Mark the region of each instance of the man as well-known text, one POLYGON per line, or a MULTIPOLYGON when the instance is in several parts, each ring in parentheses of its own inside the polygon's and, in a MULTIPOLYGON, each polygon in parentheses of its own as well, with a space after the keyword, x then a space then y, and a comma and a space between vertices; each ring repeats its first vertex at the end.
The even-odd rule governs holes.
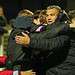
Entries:
POLYGON ((6 67, 9 69, 15 69, 13 70, 18 69, 19 71, 20 67, 22 71, 24 67, 26 67, 27 64, 28 66, 28 60, 27 58, 29 58, 30 54, 29 56, 30 52, 29 54, 29 48, 27 51, 27 48, 25 52, 25 47, 21 45, 16 44, 15 40, 15 36, 17 35, 21 35, 21 31, 22 33, 23 31, 27 33, 29 32, 31 25, 32 21, 32 17, 33 13, 29 10, 26 9, 22 10, 21 10, 16 18, 17 19, 11 20, 10 24, 11 22, 12 26, 13 27, 9 37, 7 48, 6 52, 7 50, 7 55, 8 59, 6 63, 6 67), (22 59, 24 56, 24 52, 26 53, 25 57, 26 56, 25 60, 26 58, 27 60, 25 61, 26 63, 26 65, 21 67, 21 65, 25 64, 24 62, 23 64, 24 60, 22 59))
POLYGON ((70 47, 69 52, 65 61, 61 64, 56 67, 50 68, 47 73, 47 75, 75 75, 75 59, 74 61, 75 57, 75 34, 74 36, 75 32, 75 10, 71 10, 71 12, 70 10, 68 14, 69 18, 69 21, 70 25, 69 23, 70 27, 70 28, 68 33, 70 37, 71 41, 70 39, 71 43, 70 47))
POLYGON ((46 30, 43 32, 37 34, 35 33, 30 33, 30 37, 26 34, 22 32, 22 34, 25 36, 16 36, 15 39, 17 44, 21 44, 25 46, 26 47, 30 47, 32 51, 31 61, 32 67, 37 73, 37 75, 45 75, 46 70, 61 63, 66 57, 67 52, 68 54, 68 50, 67 48, 69 40, 68 36, 66 35, 68 27, 64 22, 60 23, 59 19, 61 11, 62 11, 60 7, 58 6, 52 5, 54 6, 49 6, 47 9, 46 14, 47 14, 46 18, 47 22, 46 30), (66 46, 66 50, 64 49, 66 46))

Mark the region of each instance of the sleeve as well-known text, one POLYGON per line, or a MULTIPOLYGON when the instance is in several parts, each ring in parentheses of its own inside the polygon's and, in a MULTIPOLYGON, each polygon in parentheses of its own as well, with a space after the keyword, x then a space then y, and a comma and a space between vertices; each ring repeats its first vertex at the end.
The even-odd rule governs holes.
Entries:
POLYGON ((31 41, 29 45, 30 47, 40 50, 53 50, 54 49, 63 47, 65 45, 69 46, 68 45, 67 43, 69 43, 69 37, 65 35, 60 35, 62 36, 58 36, 50 39, 37 39, 31 38, 31 41))

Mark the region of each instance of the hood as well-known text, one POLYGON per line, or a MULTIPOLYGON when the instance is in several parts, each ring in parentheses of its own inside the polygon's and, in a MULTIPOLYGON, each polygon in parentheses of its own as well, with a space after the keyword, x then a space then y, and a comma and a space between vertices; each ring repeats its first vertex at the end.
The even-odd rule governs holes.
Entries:
POLYGON ((31 27, 32 23, 32 17, 28 16, 19 16, 14 20, 13 25, 14 28, 19 28, 26 29, 30 27, 31 27))

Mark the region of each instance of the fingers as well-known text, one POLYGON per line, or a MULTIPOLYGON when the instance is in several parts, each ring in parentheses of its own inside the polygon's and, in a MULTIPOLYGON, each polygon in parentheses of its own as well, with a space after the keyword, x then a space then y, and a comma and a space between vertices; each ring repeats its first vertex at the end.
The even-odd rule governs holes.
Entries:
POLYGON ((30 37, 26 34, 23 32, 22 33, 23 36, 16 36, 15 39, 16 43, 19 44, 26 45, 27 46, 30 42, 30 37))
POLYGON ((26 33, 22 32, 22 35, 27 36, 28 36, 26 33))

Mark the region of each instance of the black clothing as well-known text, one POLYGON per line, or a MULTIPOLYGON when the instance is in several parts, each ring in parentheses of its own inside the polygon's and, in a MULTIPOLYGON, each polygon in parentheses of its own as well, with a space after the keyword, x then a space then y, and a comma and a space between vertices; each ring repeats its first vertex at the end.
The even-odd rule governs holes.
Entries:
MULTIPOLYGON (((14 19, 12 23, 13 29, 10 34, 8 41, 7 51, 6 49, 7 53, 7 55, 8 59, 6 64, 7 68, 9 68, 13 69, 15 65, 18 65, 23 64, 21 65, 25 64, 25 66, 29 64, 30 66, 30 61, 29 63, 30 59, 29 60, 30 56, 29 58, 31 52, 29 51, 31 50, 21 45, 17 44, 16 45, 15 36, 18 35, 22 35, 22 32, 29 31, 32 24, 32 18, 29 16, 19 16, 21 17, 17 17, 15 20, 14 19), (11 66, 12 67, 9 66, 10 64, 11 66), (24 58, 25 56, 25 60, 24 58), (26 61, 26 65, 25 63, 26 61), (29 52, 30 52, 30 53, 29 54, 29 52)), ((23 67, 23 66, 22 65, 22 67, 23 67)), ((28 68, 27 67, 27 69, 28 69, 28 68)))
MULTIPOLYGON (((34 33, 32 32, 29 34, 31 41, 28 48, 22 47, 21 48, 17 49, 17 47, 15 51, 15 49, 16 43, 15 45, 15 47, 11 42, 11 38, 12 40, 12 42, 13 42, 15 43, 15 40, 13 39, 13 35, 11 36, 10 34, 9 41, 10 43, 8 43, 9 48, 8 46, 7 51, 8 49, 7 53, 8 51, 8 59, 11 60, 11 55, 14 56, 16 59, 13 64, 13 66, 18 64, 22 64, 22 70, 24 70, 32 68, 39 73, 41 73, 39 72, 43 73, 44 69, 45 71, 51 67, 56 66, 58 64, 59 64, 64 61, 68 52, 67 45, 68 47, 69 37, 67 36, 67 32, 68 26, 64 23, 53 23, 52 25, 48 25, 46 26, 46 30, 45 30, 42 32, 34 32, 34 33), (18 50, 19 51, 19 50, 20 49, 21 52, 22 51, 22 53, 24 53, 23 59, 19 60, 17 60, 19 59, 15 57, 15 56, 20 55, 17 53, 20 53, 20 52, 16 53, 18 52, 15 52, 16 51, 18 50), (66 46, 66 51, 65 49, 66 46), (10 50, 13 49, 12 51, 10 50), (12 48, 13 46, 14 48, 12 48)), ((26 25, 27 25, 27 22, 29 27, 30 25, 31 27, 32 23, 29 23, 30 21, 28 21, 30 20, 26 21, 26 25)), ((22 22, 23 21, 18 21, 15 23, 21 22, 20 24, 19 25, 23 23, 22 22)), ((42 75, 46 74, 44 72, 44 74, 40 74, 42 75)), ((25 20, 24 22, 23 24, 25 23, 25 20)), ((15 25, 17 26, 19 24, 15 25)), ((20 27, 21 26, 17 27, 20 28, 20 27)), ((23 25, 21 25, 23 26, 25 25, 23 25)), ((19 45, 18 46, 20 47, 19 45)))
POLYGON ((68 33, 70 37, 71 40, 69 41, 71 42, 70 46, 71 44, 68 55, 66 59, 63 63, 56 67, 52 68, 48 70, 47 75, 75 75, 75 34, 74 36, 75 32, 75 28, 70 28, 68 33))
POLYGON ((40 33, 41 32, 37 33, 32 33, 30 34, 31 40, 29 47, 31 48, 32 52, 32 57, 31 55, 32 63, 34 68, 39 69, 39 66, 41 68, 42 66, 42 69, 46 71, 48 69, 51 67, 55 66, 61 63, 65 60, 68 53, 69 39, 68 34, 67 36, 68 25, 67 25, 64 23, 54 23, 51 25, 47 25, 46 30, 40 33))

